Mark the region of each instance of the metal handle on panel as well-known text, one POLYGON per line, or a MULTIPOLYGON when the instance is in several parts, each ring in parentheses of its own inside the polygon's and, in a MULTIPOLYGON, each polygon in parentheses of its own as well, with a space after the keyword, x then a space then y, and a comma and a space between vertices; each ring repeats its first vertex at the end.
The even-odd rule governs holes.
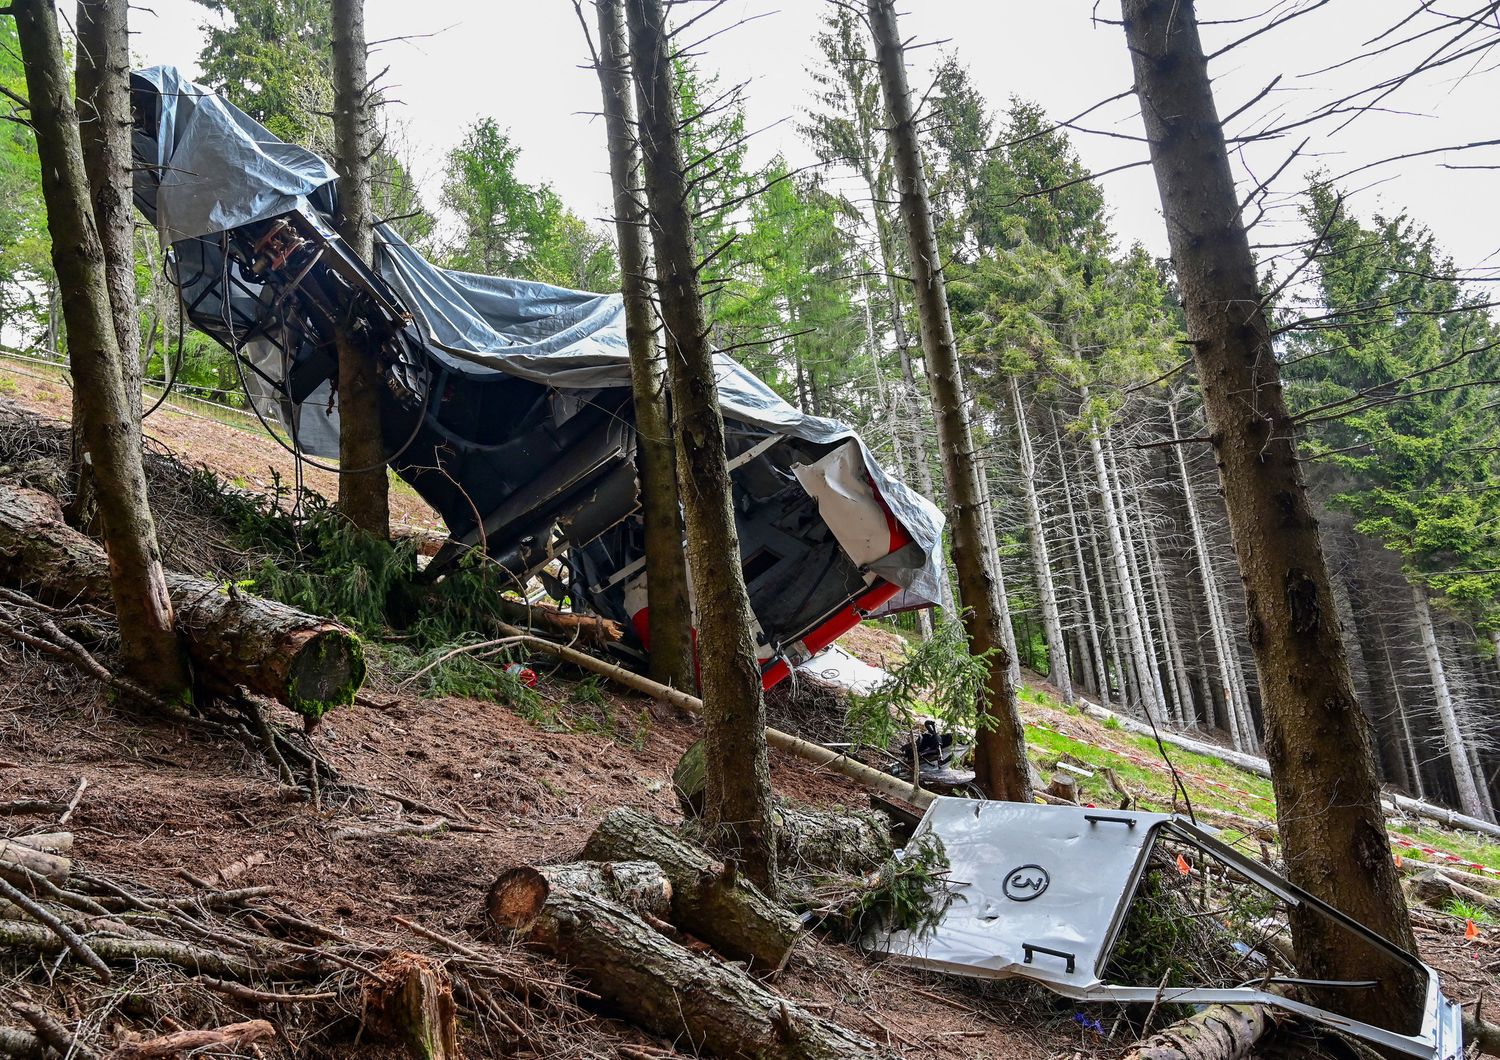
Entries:
POLYGON ((1024 958, 1023 963, 1032 965, 1034 953, 1040 953, 1064 959, 1066 963, 1065 968, 1066 973, 1071 974, 1075 972, 1075 954, 1035 944, 1023 943, 1024 958))

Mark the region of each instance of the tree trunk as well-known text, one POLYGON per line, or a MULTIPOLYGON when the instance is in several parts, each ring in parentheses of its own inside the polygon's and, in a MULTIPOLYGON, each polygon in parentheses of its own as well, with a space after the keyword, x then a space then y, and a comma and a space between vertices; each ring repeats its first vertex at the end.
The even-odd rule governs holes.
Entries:
MULTIPOLYGON (((1241 730, 1239 713, 1236 708, 1237 691, 1232 671, 1233 657, 1229 633, 1220 601, 1218 585, 1213 572, 1208 543, 1199 512, 1182 445, 1174 444, 1184 497, 1195 549, 1223 700, 1225 717, 1232 743, 1236 750, 1246 750, 1245 734, 1241 730)), ((1181 441, 1174 402, 1169 408, 1174 443, 1181 441)))
POLYGON ((689 192, 681 146, 665 13, 661 0, 627 0, 627 14, 640 117, 640 135, 656 255, 658 292, 666 330, 690 574, 697 615, 700 678, 705 706, 705 746, 709 764, 705 816, 715 846, 771 894, 775 887, 775 852, 761 676, 751 630, 754 621, 743 576, 713 355, 709 345, 694 245, 689 192))
POLYGON ((1120 522, 1132 601, 1139 619, 1144 651, 1141 661, 1145 669, 1142 680, 1148 684, 1158 711, 1157 717, 1172 724, 1173 707, 1163 683, 1156 634, 1153 625, 1146 578, 1142 575, 1134 528, 1141 525, 1131 518, 1125 485, 1119 469, 1112 442, 1105 433, 1105 457, 1114 494, 1114 503, 1120 522))
POLYGON ((1137 493, 1135 500, 1137 520, 1142 529, 1141 537, 1144 549, 1147 581, 1146 586, 1155 605, 1161 628, 1161 639, 1167 670, 1166 690, 1172 702, 1173 725, 1179 728, 1187 724, 1192 714, 1192 701, 1178 635, 1175 612, 1163 569, 1160 554, 1154 542, 1154 534, 1147 525, 1144 508, 1137 493))
POLYGON ((1030 801, 1030 787, 1022 726, 1003 642, 994 571, 997 560, 985 550, 983 520, 986 498, 977 471, 966 396, 948 308, 945 285, 905 69, 905 57, 892 0, 868 0, 868 14, 878 58, 902 216, 906 228, 929 387, 932 395, 952 528, 953 556, 970 651, 976 655, 993 654, 981 709, 989 722, 979 727, 974 755, 977 782, 992 799, 1030 801))
MULTIPOLYGON (((1219 466, 1232 536, 1246 590, 1250 638, 1257 665, 1266 732, 1265 749, 1273 777, 1288 875, 1294 882, 1409 952, 1417 949, 1399 888, 1380 804, 1367 721, 1356 701, 1332 609, 1321 543, 1303 482, 1268 323, 1212 92, 1192 0, 1123 0, 1125 31, 1211 436, 1219 466)), ((1320 1001, 1355 1018, 1388 1026, 1414 1027, 1420 1019, 1423 983, 1415 968, 1374 958, 1368 948, 1308 911, 1292 910, 1291 923, 1300 974, 1315 979, 1380 979, 1375 990, 1327 991, 1320 1001)))
POLYGON ((1051 421, 1055 440, 1058 446, 1062 486, 1073 545, 1075 565, 1075 588, 1083 602, 1086 632, 1094 660, 1098 695, 1103 706, 1109 708, 1111 704, 1107 663, 1100 639, 1092 596, 1088 583, 1088 572, 1082 547, 1082 531, 1074 504, 1070 479, 1067 469, 1068 456, 1062 444, 1062 439, 1054 413, 1051 421))
MULTIPOLYGON (((389 483, 380 411, 381 375, 378 354, 368 333, 356 329, 347 321, 341 321, 336 332, 340 464, 338 510, 357 527, 383 539, 390 538, 389 483)), ((370 194, 373 114, 368 77, 363 0, 332 0, 331 16, 334 104, 334 149, 339 212, 338 230, 342 239, 362 259, 373 266, 373 221, 370 194)))
MULTIPOLYGON (((77 54, 75 79, 84 165, 90 187, 92 210, 104 257, 106 277, 127 405, 138 427, 141 411, 140 335, 136 307, 132 186, 131 114, 129 99, 129 52, 128 3, 111 0, 78 0, 76 11, 77 54)), ((73 393, 73 465, 75 492, 70 513, 75 525, 86 526, 93 522, 95 484, 85 456, 81 407, 90 397, 75 386, 73 393)))
POLYGON ((710 853, 638 809, 618 808, 606 813, 585 845, 582 856, 589 861, 612 862, 647 860, 659 864, 672 886, 670 921, 733 959, 748 961, 753 969, 763 973, 780 970, 800 933, 800 920, 765 895, 760 889, 736 872, 733 866, 716 860, 710 853))
MULTIPOLYGON (((75 393, 81 396, 77 413, 97 489, 98 514, 108 556, 111 594, 120 623, 122 664, 135 681, 171 702, 190 698, 188 672, 176 633, 145 483, 137 401, 127 397, 122 355, 115 329, 106 259, 90 206, 88 183, 54 6, 51 0, 20 0, 9 8, 16 18, 26 72, 30 111, 41 167, 53 261, 63 299, 75 393)), ((124 69, 104 71, 109 77, 124 76, 124 69)))
POLYGON ((636 118, 629 68, 629 52, 621 0, 596 0, 600 44, 596 65, 601 87, 609 150, 616 228, 639 453, 648 606, 647 633, 651 676, 660 683, 690 691, 695 687, 687 574, 664 361, 655 339, 655 321, 650 299, 645 207, 641 197, 639 153, 634 131, 636 118))
POLYGON ((551 891, 527 935, 529 941, 569 965, 611 1009, 627 1020, 667 1039, 689 1042, 695 1052, 754 1060, 848 1060, 890 1056, 887 1052, 826 1020, 816 1017, 764 986, 736 966, 695 953, 658 932, 624 907, 586 892, 551 891))
POLYGON ((1010 394, 1018 434, 1022 481, 1025 495, 1028 529, 1049 659, 1048 679, 1059 689, 1065 704, 1072 705, 1074 698, 1068 656, 1062 629, 1046 533, 1036 486, 1037 467, 1018 380, 1013 374, 1010 378, 1010 394))
MULTIPOLYGON (((174 573, 165 575, 162 590, 176 610, 176 621, 200 683, 222 692, 241 686, 284 703, 308 717, 317 718, 330 707, 352 703, 366 672, 361 645, 355 636, 337 624, 278 603, 224 588, 212 581, 174 573)), ((63 605, 81 601, 102 605, 110 601, 112 563, 96 543, 66 526, 54 497, 34 491, 0 488, 0 581, 24 587, 43 600, 63 605)))
POLYGON ((1089 438, 1101 507, 1105 518, 1108 545, 1110 550, 1130 654, 1132 681, 1138 701, 1135 706, 1159 716, 1160 703, 1154 692, 1155 683, 1150 678, 1151 665, 1147 656, 1142 627, 1142 617, 1136 603, 1126 547, 1110 475, 1105 460, 1097 422, 1090 431, 1089 438))
POLYGON ((1466 814, 1483 819, 1483 809, 1470 765, 1463 734, 1460 728, 1456 710, 1436 636, 1425 587, 1412 582, 1411 589, 1416 620, 1433 689, 1435 703, 1458 795, 1459 807, 1466 814))
MULTIPOLYGON (((1007 588, 999 558, 1000 554, 994 509, 988 474, 983 458, 976 454, 977 472, 983 493, 984 501, 982 515, 982 524, 984 532, 984 545, 987 555, 994 557, 995 593, 999 609, 997 618, 1005 651, 1009 659, 1008 674, 1012 688, 1019 688, 1021 681, 1021 668, 1007 588)), ((951 616, 952 610, 951 605, 944 608, 944 613, 951 616)))

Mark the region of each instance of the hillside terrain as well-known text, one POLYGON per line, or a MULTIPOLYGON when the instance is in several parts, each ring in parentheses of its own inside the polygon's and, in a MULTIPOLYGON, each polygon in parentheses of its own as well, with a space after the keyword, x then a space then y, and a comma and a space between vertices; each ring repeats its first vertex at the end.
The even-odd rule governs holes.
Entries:
MULTIPOLYGON (((523 660, 539 674, 534 698, 522 703, 462 696, 413 694, 377 660, 358 705, 326 719, 308 738, 349 787, 314 804, 278 782, 275 769, 236 740, 124 712, 93 681, 50 657, 0 638, 0 805, 33 801, 43 809, 0 816, 0 837, 58 828, 57 806, 78 797, 65 825, 75 836, 73 856, 91 877, 172 900, 232 887, 256 889, 255 904, 285 919, 298 943, 333 948, 358 969, 394 947, 473 967, 479 952, 510 978, 536 981, 544 1001, 506 1008, 506 1021, 464 1023, 467 1055, 663 1057, 692 1044, 656 1041, 601 1011, 546 958, 484 940, 479 914, 489 883, 508 866, 564 862, 575 856, 606 809, 632 805, 671 822, 681 817, 668 779, 680 755, 699 735, 698 724, 655 702, 619 692, 533 657, 523 660)), ((781 994, 907 1057, 1113 1056, 1133 1039, 1124 1014, 1094 1013, 1020 982, 987 984, 872 963, 845 945, 809 932, 774 985, 781 994)), ((73 966, 59 970, 47 989, 27 957, 4 957, 5 1001, 52 999, 83 1018, 80 1035, 122 1040, 151 1031, 268 1017, 305 1055, 376 1056, 369 1045, 341 1040, 337 1027, 291 1003, 235 997, 149 961, 107 988, 116 1001, 100 1009, 97 986, 73 966)), ((1033 763, 1045 778, 1062 768, 1077 780, 1081 802, 1184 811, 1156 742, 1062 705, 1045 681, 1029 674, 1022 704, 1033 763)), ((202 464, 223 484, 260 493, 293 481, 288 456, 263 436, 204 421, 168 407, 147 422, 156 461, 202 464)), ((1217 759, 1170 749, 1195 811, 1257 856, 1274 857, 1270 782, 1217 759)), ((1450 996, 1470 1003, 1494 988, 1500 963, 1485 908, 1423 913, 1418 933, 1450 996)), ((70 408, 67 387, 0 367, 0 479, 46 482, 45 458, 26 455, 27 438, 54 429, 70 408)), ((168 564, 221 573, 245 558, 212 513, 168 500, 157 505, 168 564)), ((772 750, 772 778, 778 796, 817 806, 865 806, 868 797, 851 782, 772 750)), ((1500 881, 1500 848, 1466 835, 1396 820, 1411 862, 1460 860, 1500 881)), ((814 739, 836 739, 842 720, 826 694, 810 686, 772 696, 772 723, 814 739)), ((902 638, 871 623, 844 638, 845 649, 876 666, 894 667, 905 651, 902 638)), ((403 497, 399 519, 430 528, 431 512, 403 497)), ((309 486, 332 489, 319 472, 308 472, 309 486)))

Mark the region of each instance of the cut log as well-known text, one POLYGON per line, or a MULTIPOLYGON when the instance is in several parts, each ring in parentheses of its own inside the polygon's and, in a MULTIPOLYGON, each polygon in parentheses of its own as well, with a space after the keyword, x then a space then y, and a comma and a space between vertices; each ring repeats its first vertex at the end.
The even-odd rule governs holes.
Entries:
MULTIPOLYGON (((187 645, 197 681, 212 689, 228 692, 239 686, 276 700, 314 720, 330 708, 352 703, 366 672, 360 640, 343 626, 273 601, 226 589, 209 580, 169 572, 167 581, 181 634, 187 645)), ((111 599, 107 556, 98 544, 64 524, 57 499, 34 490, 0 487, 0 582, 20 586, 44 601, 66 605, 82 601, 108 607, 111 599)))
POLYGON ((38 851, 59 855, 68 855, 71 851, 74 837, 72 832, 47 832, 15 837, 9 841, 38 851))
POLYGON ((569 965, 618 1015, 669 1040, 686 1044, 695 1053, 760 1060, 848 1060, 891 1057, 889 1052, 827 1020, 811 1014, 761 984, 737 967, 693 952, 658 932, 624 907, 584 892, 553 892, 529 934, 530 941, 569 965))
POLYGON ((12 879, 4 873, 7 865, 19 865, 56 883, 65 882, 71 871, 71 861, 67 857, 36 849, 17 840, 0 840, 0 875, 12 879))
POLYGON ((1404 882, 1409 890, 1424 903, 1439 907, 1455 901, 1478 907, 1488 913, 1500 915, 1500 899, 1459 882, 1439 869, 1428 867, 1408 877, 1404 882))
POLYGON ((1241 1060, 1252 1055, 1257 1043, 1275 1026, 1273 1011, 1265 1005, 1232 1005, 1214 1004, 1138 1043, 1123 1060, 1241 1060))
POLYGON ((606 813, 586 844, 581 856, 590 861, 615 862, 645 859, 659 865, 672 885, 671 922, 732 959, 747 961, 756 972, 771 973, 782 968, 801 929, 801 921, 708 852, 639 810, 619 807, 606 813))
POLYGON ((276 1035, 274 1026, 266 1020, 257 1019, 210 1029, 183 1030, 146 1041, 126 1044, 108 1054, 105 1060, 164 1060, 206 1050, 233 1051, 276 1035))
POLYGON ((374 977, 365 986, 364 1011, 367 1024, 374 1033, 403 1043, 411 1060, 459 1060, 456 1031, 456 1008, 451 980, 441 966, 419 954, 399 952, 390 956, 377 967, 374 977))
POLYGON ((537 867, 517 866, 502 873, 491 886, 486 899, 486 913, 491 923, 510 932, 527 932, 541 912, 549 894, 554 891, 587 893, 615 902, 648 919, 670 920, 673 888, 661 866, 649 861, 579 862, 537 867))

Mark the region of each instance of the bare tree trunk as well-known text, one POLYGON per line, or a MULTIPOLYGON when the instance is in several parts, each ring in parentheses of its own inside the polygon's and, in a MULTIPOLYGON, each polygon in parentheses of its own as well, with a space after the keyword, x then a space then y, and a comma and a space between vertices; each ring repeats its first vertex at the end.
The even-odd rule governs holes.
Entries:
POLYGON ((640 139, 656 255, 658 292, 666 332, 690 572, 697 613, 707 769, 704 818, 716 847, 768 893, 774 893, 776 858, 761 678, 751 631, 753 618, 743 577, 713 355, 708 343, 679 128, 665 16, 661 0, 627 0, 627 18, 638 97, 640 139))
MULTIPOLYGON (((355 526, 381 538, 389 538, 389 483, 380 411, 380 393, 383 385, 378 355, 368 335, 342 322, 337 330, 340 467, 338 508, 355 526)), ((363 0, 332 0, 331 17, 333 69, 335 162, 338 173, 339 234, 356 254, 373 266, 373 221, 370 195, 373 112, 370 99, 363 0)))
POLYGON ((1178 635, 1175 613, 1170 594, 1167 590, 1159 551, 1155 545, 1152 533, 1146 529, 1144 507, 1136 495, 1136 511, 1142 534, 1150 593, 1154 600, 1162 631, 1162 642, 1169 679, 1167 689, 1171 694, 1174 726, 1181 727, 1187 724, 1192 712, 1192 701, 1178 635))
POLYGON ((664 360, 655 340, 655 322, 650 297, 645 207, 640 179, 640 159, 634 131, 635 108, 629 70, 629 49, 620 0, 596 0, 600 45, 596 65, 600 80, 607 131, 628 346, 630 352, 633 402, 639 443, 648 607, 647 618, 651 677, 663 684, 690 691, 695 687, 687 574, 664 360))
POLYGON ((1137 706, 1159 717, 1160 701, 1156 697, 1150 674, 1151 666, 1147 655, 1142 627, 1142 617, 1137 606, 1121 522, 1115 503, 1114 491, 1104 455, 1098 425, 1094 424, 1089 437, 1101 506, 1104 514, 1109 547, 1113 563, 1120 603, 1129 644, 1132 680, 1138 699, 1137 706))
POLYGON ((1100 641, 1094 606, 1088 583, 1088 571, 1085 562, 1081 538, 1082 529, 1079 523, 1073 500, 1070 478, 1067 469, 1068 457, 1063 445, 1055 414, 1051 418, 1054 438, 1058 446, 1061 481, 1072 539, 1076 567, 1075 588, 1082 600, 1088 641, 1092 651, 1096 675, 1097 689, 1101 704, 1108 709, 1111 705, 1107 664, 1100 641))
POLYGON ((71 368, 76 392, 84 395, 77 412, 96 484, 98 512, 111 571, 111 589, 119 622, 124 669, 139 683, 169 701, 187 701, 191 696, 185 657, 174 628, 174 617, 146 492, 137 405, 127 397, 108 284, 107 263, 94 220, 68 71, 65 67, 55 8, 51 0, 19 0, 9 8, 16 18, 41 169, 52 251, 68 330, 71 368))
POLYGON ((931 390, 952 526, 953 555, 970 650, 978 656, 994 652, 982 708, 989 720, 978 732, 975 762, 978 783, 992 799, 1030 801, 1030 787, 1022 727, 1004 648, 994 573, 996 557, 986 552, 983 519, 986 498, 978 475, 965 391, 946 296, 946 289, 920 151, 893 0, 868 0, 868 16, 877 52, 903 221, 906 227, 929 386, 931 390))
MULTIPOLYGON (((1238 693, 1232 670, 1233 664, 1229 635, 1219 595, 1219 588, 1213 572, 1207 539, 1197 505, 1196 496, 1188 471, 1182 445, 1174 444, 1175 451, 1198 564, 1223 701, 1225 717, 1233 746, 1238 750, 1246 749, 1245 735, 1241 729, 1239 712, 1236 708, 1238 693)), ((1174 442, 1181 442, 1174 403, 1168 407, 1174 442)))
POLYGON ((992 495, 987 469, 982 457, 976 454, 977 472, 983 489, 984 505, 982 522, 987 554, 994 557, 994 569, 996 585, 996 597, 999 608, 998 618, 1003 644, 1009 659, 1008 674, 1012 686, 1019 689, 1021 681, 1021 668, 1007 588, 999 558, 1000 554, 992 495))
POLYGON ((1396 710, 1407 756, 1408 769, 1412 782, 1412 791, 1416 798, 1423 800, 1427 798, 1415 741, 1411 732, 1406 708, 1401 693, 1400 678, 1396 670, 1388 639, 1382 626, 1379 631, 1384 655, 1390 678, 1396 710))
POLYGON ((1132 701, 1132 691, 1135 682, 1129 675, 1128 655, 1121 634, 1115 621, 1115 609, 1110 599, 1108 587, 1109 578, 1103 563, 1097 535, 1092 527, 1089 541, 1100 594, 1099 605, 1104 615, 1108 646, 1112 655, 1113 667, 1119 681, 1121 702, 1127 709, 1132 701))
MULTIPOLYGON (((1265 750, 1272 774, 1287 872, 1294 882, 1409 952, 1417 948, 1395 871, 1379 797, 1368 723, 1356 700, 1329 596, 1328 578, 1318 532, 1303 482, 1268 322, 1211 87, 1192 0, 1123 0, 1125 32, 1211 436, 1220 469, 1231 533, 1246 591, 1250 643, 1255 654, 1266 729, 1265 750)), ((1323 992, 1320 1001, 1353 1017, 1388 1026, 1414 1027, 1420 1018, 1424 983, 1415 968, 1373 957, 1368 948, 1306 910, 1292 910, 1291 923, 1300 974, 1310 978, 1380 981, 1372 990, 1323 992)))
MULTIPOLYGON (((76 56, 75 79, 84 167, 89 181, 93 214, 102 249, 126 401, 137 426, 141 415, 140 363, 138 357, 140 338, 136 307, 132 186, 131 115, 129 97, 129 50, 128 5, 124 0, 78 0, 76 7, 76 56)), ((76 525, 85 526, 92 522, 95 502, 93 477, 84 456, 86 448, 81 429, 80 404, 90 399, 75 386, 73 393, 73 469, 76 489, 69 513, 76 525)))
POLYGON ((1066 644, 1063 636, 1051 563, 1036 485, 1037 467, 1018 380, 1013 374, 1010 378, 1010 394, 1018 433, 1021 475, 1026 503, 1028 528, 1049 658, 1048 678, 1059 690, 1066 704, 1073 705, 1074 698, 1066 644))
POLYGON ((1138 615, 1144 648, 1144 654, 1140 661, 1144 667, 1143 682, 1147 682, 1157 708, 1157 717, 1171 723, 1172 707, 1163 685, 1155 632, 1151 622, 1151 611, 1147 597, 1147 584, 1141 572, 1134 531, 1135 521, 1131 519, 1124 485, 1111 443, 1106 448, 1109 476, 1115 491, 1115 503, 1121 526, 1132 601, 1138 615))
POLYGON ((1425 587, 1413 582, 1411 588, 1416 620, 1433 689, 1435 704, 1440 722, 1462 812, 1475 817, 1483 817, 1483 809, 1475 782, 1435 632, 1425 587))

